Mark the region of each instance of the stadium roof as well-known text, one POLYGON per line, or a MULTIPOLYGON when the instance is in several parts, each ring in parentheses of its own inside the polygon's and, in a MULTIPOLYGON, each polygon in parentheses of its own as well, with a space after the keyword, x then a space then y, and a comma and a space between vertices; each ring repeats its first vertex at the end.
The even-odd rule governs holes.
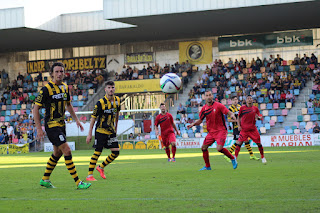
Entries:
POLYGON ((175 39, 192 38, 211 36, 217 36, 239 34, 247 34, 289 30, 294 30, 316 28, 320 27, 320 15, 319 11, 320 5, 320 1, 308 1, 304 2, 272 5, 214 10, 169 14, 113 19, 113 21, 122 22, 123 26, 119 28, 112 28, 104 27, 92 29, 88 28, 77 31, 52 31, 41 29, 22 27, 3 29, 0 30, 0 52, 27 51, 45 49, 51 49, 67 47, 75 47, 122 43, 140 41, 149 41, 175 39))

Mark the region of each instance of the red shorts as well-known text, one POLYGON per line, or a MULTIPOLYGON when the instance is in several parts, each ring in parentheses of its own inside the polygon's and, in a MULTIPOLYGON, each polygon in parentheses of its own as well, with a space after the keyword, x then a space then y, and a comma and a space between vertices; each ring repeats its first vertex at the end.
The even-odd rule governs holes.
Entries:
POLYGON ((161 135, 162 139, 162 142, 165 147, 168 147, 169 146, 171 142, 176 142, 176 137, 174 133, 168 133, 170 134, 161 135))
POLYGON ((260 136, 260 135, 257 129, 253 130, 245 131, 241 130, 238 142, 243 142, 248 140, 248 136, 249 137, 251 138, 253 142, 257 143, 261 143, 260 136))
POLYGON ((227 131, 215 131, 217 132, 212 132, 207 135, 203 143, 203 145, 207 145, 210 146, 216 141, 218 145, 222 145, 222 147, 225 143, 227 136, 227 131))

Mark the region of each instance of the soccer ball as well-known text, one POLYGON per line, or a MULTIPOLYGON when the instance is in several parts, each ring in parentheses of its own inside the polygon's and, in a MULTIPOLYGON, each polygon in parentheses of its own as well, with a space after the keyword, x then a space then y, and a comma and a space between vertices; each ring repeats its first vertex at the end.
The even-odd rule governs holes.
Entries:
POLYGON ((161 90, 165 93, 169 94, 173 94, 179 92, 181 88, 181 81, 180 77, 173 73, 167 73, 169 74, 165 74, 160 80, 160 84, 161 90))

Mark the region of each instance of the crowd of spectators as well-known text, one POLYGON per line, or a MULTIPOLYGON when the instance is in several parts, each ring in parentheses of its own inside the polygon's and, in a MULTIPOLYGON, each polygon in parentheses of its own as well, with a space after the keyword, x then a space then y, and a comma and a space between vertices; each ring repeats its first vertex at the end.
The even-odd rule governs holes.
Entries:
MULTIPOLYGON (((20 108, 14 108, 24 113, 16 113, 10 116, 10 122, 4 122, 8 125, 3 124, 6 128, 2 128, 0 132, 0 143, 20 143, 22 144, 27 143, 35 139, 36 130, 33 122, 32 115, 30 114, 39 89, 43 85, 50 79, 44 77, 42 71, 33 77, 30 73, 26 73, 23 75, 19 72, 17 78, 7 84, 3 91, 0 101, 0 110, 3 105, 21 105, 25 104, 26 106, 25 110, 20 110, 20 108)), ((85 102, 88 98, 88 89, 92 89, 96 90, 108 77, 106 70, 85 70, 83 71, 71 71, 66 73, 64 81, 69 85, 70 95, 75 96, 82 95, 85 102), (77 85, 75 87, 71 85, 77 85)), ((41 115, 41 121, 43 124, 43 115, 41 115)))
MULTIPOLYGON (((216 88, 215 98, 218 102, 224 99, 230 99, 232 95, 237 97, 242 104, 250 93, 256 103, 260 97, 261 98, 269 103, 283 103, 290 102, 294 104, 295 98, 293 91, 305 87, 306 83, 314 74, 308 65, 314 63, 315 70, 318 70, 317 65, 317 58, 312 54, 312 59, 299 59, 299 64, 295 72, 285 71, 284 66, 289 67, 287 62, 282 59, 279 54, 274 58, 271 54, 269 60, 265 59, 262 61, 258 56, 256 60, 254 57, 249 65, 242 57, 240 61, 236 59, 233 61, 230 57, 228 62, 224 63, 220 60, 216 59, 211 65, 211 67, 207 66, 203 74, 188 94, 189 98, 187 107, 195 107, 202 106, 204 103, 201 96, 207 88, 216 88)), ((293 60, 291 64, 295 64, 297 61, 293 60)), ((320 77, 315 78, 317 79, 320 84, 320 77)))

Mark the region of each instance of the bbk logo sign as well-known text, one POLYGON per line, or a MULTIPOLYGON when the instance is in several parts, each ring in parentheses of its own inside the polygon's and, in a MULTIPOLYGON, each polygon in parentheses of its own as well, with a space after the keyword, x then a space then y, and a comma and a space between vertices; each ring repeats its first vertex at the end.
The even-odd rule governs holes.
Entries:
POLYGON ((252 45, 253 40, 247 39, 243 40, 235 40, 237 41, 230 40, 230 47, 243 47, 252 46, 253 44, 252 45))
POLYGON ((277 36, 277 44, 293 43, 298 43, 302 42, 300 40, 302 36, 298 36, 294 35, 292 36, 287 36, 281 37, 277 36))

